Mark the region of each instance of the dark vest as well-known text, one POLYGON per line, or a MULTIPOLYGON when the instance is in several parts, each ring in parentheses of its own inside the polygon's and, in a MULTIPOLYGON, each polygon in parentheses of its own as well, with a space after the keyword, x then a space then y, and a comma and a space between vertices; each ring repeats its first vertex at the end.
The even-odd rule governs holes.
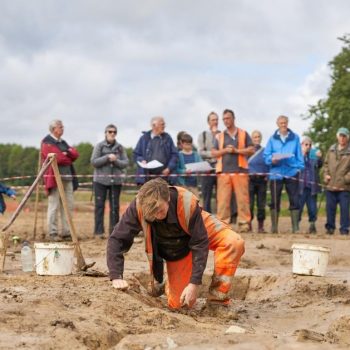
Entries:
POLYGON ((184 231, 178 223, 168 223, 164 220, 162 221, 156 221, 151 224, 152 238, 154 243, 153 245, 157 250, 158 255, 162 258, 167 261, 174 261, 179 260, 183 258, 189 254, 190 250, 189 245, 189 241, 191 237, 184 231))

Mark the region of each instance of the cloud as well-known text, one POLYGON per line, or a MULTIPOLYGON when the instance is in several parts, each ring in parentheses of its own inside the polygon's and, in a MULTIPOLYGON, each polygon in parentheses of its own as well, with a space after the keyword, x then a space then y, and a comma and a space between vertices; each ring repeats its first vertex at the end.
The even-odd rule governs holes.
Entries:
POLYGON ((206 115, 213 109, 220 114, 225 107, 235 109, 239 126, 250 130, 260 128, 266 137, 274 130, 276 116, 282 113, 289 115, 299 131, 307 127, 307 123, 301 120, 300 115, 306 112, 309 104, 327 92, 327 63, 341 48, 336 38, 347 31, 349 11, 348 1, 336 0, 332 2, 291 0, 277 3, 269 0, 257 2, 252 0, 238 1, 166 1, 156 0, 123 2, 108 0, 101 2, 88 0, 80 1, 1 1, 0 21, 0 142, 16 142, 26 145, 37 145, 46 134, 49 121, 54 118, 62 118, 66 126, 65 137, 71 144, 86 141, 95 143, 102 137, 105 125, 111 122, 118 124, 120 141, 127 146, 134 146, 142 130, 148 129, 150 117, 164 114, 168 130, 174 138, 178 130, 186 130, 196 137, 206 126, 206 115))

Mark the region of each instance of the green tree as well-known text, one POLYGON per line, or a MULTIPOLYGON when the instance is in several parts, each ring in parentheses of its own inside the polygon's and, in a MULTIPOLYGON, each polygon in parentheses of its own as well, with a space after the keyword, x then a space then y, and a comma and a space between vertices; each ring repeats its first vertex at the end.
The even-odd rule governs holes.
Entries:
MULTIPOLYGON (((93 166, 92 166, 90 161, 93 149, 93 148, 92 144, 86 142, 82 142, 75 146, 79 153, 79 158, 74 162, 74 166, 75 170, 78 175, 92 175, 93 173, 93 166)), ((88 177, 84 178, 79 178, 79 182, 81 183, 86 182, 92 182, 92 178, 91 177, 88 177)))
POLYGON ((336 132, 339 127, 350 127, 350 33, 338 39, 344 43, 341 52, 330 61, 329 64, 331 71, 331 85, 328 91, 328 96, 324 99, 318 101, 317 104, 310 107, 306 119, 312 119, 311 125, 307 133, 320 147, 323 151, 327 150, 336 140, 336 132))

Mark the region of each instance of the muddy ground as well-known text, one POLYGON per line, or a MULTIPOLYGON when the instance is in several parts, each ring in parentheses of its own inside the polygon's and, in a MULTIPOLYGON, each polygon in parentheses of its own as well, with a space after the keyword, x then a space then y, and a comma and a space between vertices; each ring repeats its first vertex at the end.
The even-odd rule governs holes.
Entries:
MULTIPOLYGON (((318 224, 319 235, 310 235, 303 233, 296 235, 289 234, 290 224, 288 218, 281 218, 281 234, 245 234, 246 252, 234 280, 232 292, 233 304, 230 314, 216 315, 205 307, 205 297, 213 266, 212 254, 209 259, 202 289, 196 308, 192 311, 172 312, 167 309, 164 297, 156 299, 149 297, 144 289, 147 279, 147 265, 142 242, 135 244, 126 256, 125 278, 129 280, 131 287, 126 293, 112 289, 108 277, 66 276, 39 276, 34 273, 22 273, 18 248, 10 246, 4 274, 0 276, 0 349, 122 349, 139 350, 148 349, 235 349, 350 349, 350 240, 341 236, 327 237, 323 234, 323 218, 318 224), (291 245, 296 242, 325 246, 331 248, 328 270, 325 277, 297 276, 292 274, 292 262, 291 245), (226 334, 227 329, 233 325, 243 328, 245 333, 226 334)), ((80 238, 82 251, 87 262, 96 261, 95 269, 103 272, 107 271, 105 259, 106 240, 93 239, 92 204, 80 204, 74 214, 74 222, 80 238)), ((19 217, 9 232, 32 240, 34 216, 29 206, 19 217)), ((37 242, 42 240, 44 217, 41 212, 38 222, 37 242)), ((11 212, 1 219, 1 226, 9 219, 11 212)), ((302 231, 307 232, 307 223, 305 218, 302 225, 302 231)))

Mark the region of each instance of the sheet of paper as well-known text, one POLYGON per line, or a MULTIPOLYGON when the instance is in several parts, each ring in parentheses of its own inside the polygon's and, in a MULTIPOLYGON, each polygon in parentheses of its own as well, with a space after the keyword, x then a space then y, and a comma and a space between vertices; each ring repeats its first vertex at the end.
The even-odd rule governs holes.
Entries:
POLYGON ((163 166, 164 165, 160 162, 156 160, 153 160, 149 162, 144 164, 145 163, 143 163, 139 161, 137 161, 137 164, 141 167, 147 169, 155 169, 163 166))
POLYGON ((276 153, 272 155, 272 159, 275 160, 279 160, 286 159, 294 157, 294 154, 290 153, 284 153, 286 154, 280 153, 276 153))
POLYGON ((208 172, 212 170, 214 170, 213 169, 207 161, 203 161, 201 162, 189 163, 185 164, 186 170, 190 170, 192 172, 208 172))

